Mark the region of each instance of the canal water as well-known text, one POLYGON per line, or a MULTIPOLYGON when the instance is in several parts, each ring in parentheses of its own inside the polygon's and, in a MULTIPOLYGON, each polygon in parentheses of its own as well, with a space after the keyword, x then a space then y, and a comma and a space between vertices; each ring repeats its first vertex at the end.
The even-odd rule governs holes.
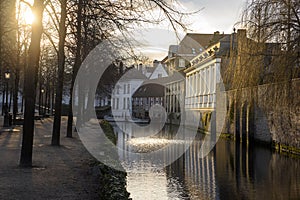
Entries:
POLYGON ((165 126, 163 131, 155 137, 146 137, 138 138, 134 137, 135 134, 142 135, 142 133, 135 133, 134 127, 131 127, 131 123, 119 123, 119 126, 113 125, 118 138, 119 156, 124 160, 122 164, 128 173, 127 180, 127 190, 131 193, 130 197, 134 200, 195 199, 195 200, 208 199, 261 199, 265 200, 274 199, 300 199, 300 158, 288 156, 274 152, 268 148, 258 145, 237 143, 224 139, 220 139, 215 147, 208 156, 201 158, 200 151, 203 139, 201 135, 192 143, 184 154, 172 163, 162 168, 148 160, 139 160, 131 156, 128 152, 139 149, 146 153, 149 150, 162 147, 165 142, 168 145, 172 140, 172 135, 177 131, 170 131, 173 127, 165 126), (124 126, 129 131, 124 131, 124 126))

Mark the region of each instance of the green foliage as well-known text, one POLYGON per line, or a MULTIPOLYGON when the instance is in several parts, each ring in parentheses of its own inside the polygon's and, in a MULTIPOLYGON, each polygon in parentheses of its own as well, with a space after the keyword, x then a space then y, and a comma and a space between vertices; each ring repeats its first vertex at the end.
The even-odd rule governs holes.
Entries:
POLYGON ((231 103, 229 110, 229 118, 231 125, 234 121, 234 103, 231 103))
POLYGON ((272 143, 272 147, 277 151, 281 153, 289 154, 294 156, 295 157, 299 157, 300 155, 300 150, 299 148, 287 145, 278 143, 278 142, 273 141, 272 143))
MULTIPOLYGON (((130 199, 129 194, 126 189, 126 179, 127 173, 122 171, 119 171, 115 169, 105 165, 102 163, 98 162, 95 164, 99 171, 100 177, 99 181, 100 189, 100 199, 115 200, 126 200, 130 199)), ((101 120, 100 125, 106 136, 112 143, 116 144, 117 140, 117 138, 115 134, 112 126, 109 122, 105 120, 101 120)), ((110 156, 102 159, 109 159, 109 163, 115 162, 115 164, 118 168, 122 167, 119 162, 117 158, 110 158, 113 154, 113 157, 118 157, 118 155, 115 155, 114 152, 110 152, 110 156)))
POLYGON ((113 128, 109 122, 105 120, 101 120, 100 125, 106 136, 113 144, 116 144, 117 142, 117 137, 114 132, 113 128))
POLYGON ((229 139, 230 140, 234 139, 234 135, 230 133, 221 133, 220 136, 220 138, 229 139))
POLYGON ((118 171, 105 165, 101 163, 97 163, 96 167, 98 168, 100 176, 99 182, 100 188, 99 187, 100 193, 100 199, 109 200, 126 200, 130 199, 129 197, 130 193, 127 192, 126 187, 126 179, 127 173, 125 172, 118 171))
POLYGON ((208 112, 203 113, 202 117, 201 119, 204 131, 208 131, 209 126, 211 118, 211 114, 212 114, 210 111, 208 112))

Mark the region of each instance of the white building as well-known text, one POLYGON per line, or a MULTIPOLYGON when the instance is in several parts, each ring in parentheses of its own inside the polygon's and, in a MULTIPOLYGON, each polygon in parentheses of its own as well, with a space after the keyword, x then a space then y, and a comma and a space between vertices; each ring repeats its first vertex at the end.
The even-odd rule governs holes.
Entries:
POLYGON ((119 121, 123 121, 131 118, 132 114, 132 96, 139 87, 147 80, 154 80, 160 78, 167 77, 168 75, 164 67, 161 63, 158 63, 152 67, 140 65, 136 68, 131 69, 125 73, 122 77, 117 83, 114 87, 111 101, 112 113, 114 117, 114 120, 119 121))
POLYGON ((114 88, 113 91, 111 102, 112 113, 114 117, 114 120, 119 121, 123 121, 131 117, 132 109, 132 95, 140 86, 143 82, 147 79, 145 75, 141 73, 141 71, 134 68, 133 68, 128 71, 122 77, 117 83, 114 88))
POLYGON ((155 67, 155 68, 151 75, 150 75, 149 79, 151 80, 161 78, 167 77, 168 75, 168 74, 165 69, 163 65, 160 63, 155 67))
POLYGON ((213 109, 215 108, 216 98, 216 85, 220 80, 220 66, 221 58, 217 58, 212 56, 208 56, 208 52, 203 52, 205 53, 200 55, 202 55, 203 62, 199 62, 194 69, 186 73, 186 97, 185 104, 187 109, 204 109, 202 108, 209 109, 207 108, 213 109))
POLYGON ((222 56, 228 52, 230 45, 230 35, 226 35, 216 43, 211 45, 204 51, 194 58, 191 62, 191 67, 185 70, 186 74, 186 91, 185 106, 187 110, 214 110, 216 106, 216 90, 217 84, 219 84, 221 80, 221 68, 222 56))
POLYGON ((170 81, 166 84, 165 99, 166 110, 169 116, 168 117, 169 123, 175 124, 179 124, 183 109, 185 106, 186 85, 185 78, 186 77, 185 70, 190 67, 191 60, 192 60, 198 55, 205 51, 211 42, 216 40, 223 36, 223 35, 218 32, 213 33, 215 34, 206 34, 188 33, 182 40, 178 45, 170 45, 168 56, 162 61, 167 65, 168 71, 170 75, 170 81))

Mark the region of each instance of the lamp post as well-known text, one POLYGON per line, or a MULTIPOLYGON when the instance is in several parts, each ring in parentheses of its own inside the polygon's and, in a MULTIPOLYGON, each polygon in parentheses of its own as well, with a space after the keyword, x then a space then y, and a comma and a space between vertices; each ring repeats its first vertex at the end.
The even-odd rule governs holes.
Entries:
POLYGON ((9 127, 11 124, 10 123, 8 109, 8 84, 10 77, 10 73, 9 69, 7 69, 4 75, 6 82, 6 97, 5 101, 4 114, 4 125, 2 126, 6 127, 9 127))
POLYGON ((41 107, 42 113, 40 114, 44 115, 45 114, 45 110, 44 97, 44 93, 45 91, 42 87, 41 92, 41 103, 42 109, 41 107))

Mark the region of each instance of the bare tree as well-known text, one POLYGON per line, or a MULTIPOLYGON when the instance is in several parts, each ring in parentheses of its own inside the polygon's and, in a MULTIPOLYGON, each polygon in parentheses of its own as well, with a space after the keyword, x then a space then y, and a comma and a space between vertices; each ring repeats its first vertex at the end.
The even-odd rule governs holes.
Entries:
POLYGON ((42 21, 44 6, 44 0, 35 0, 31 10, 35 13, 36 20, 32 25, 32 32, 30 45, 29 50, 29 58, 28 65, 25 71, 25 82, 24 80, 25 87, 24 87, 26 95, 25 98, 25 108, 24 117, 23 134, 20 163, 20 166, 25 167, 32 167, 32 152, 33 144, 34 124, 35 102, 36 94, 37 76, 39 64, 40 54, 40 44, 42 33, 42 21))
POLYGON ((63 89, 64 70, 65 62, 65 50, 66 26, 67 9, 66 11, 67 4, 67 0, 62 0, 60 1, 61 5, 61 16, 59 26, 59 35, 58 56, 58 68, 57 75, 58 79, 56 91, 55 102, 55 112, 54 119, 52 136, 52 140, 51 144, 56 146, 61 144, 60 143, 60 137, 61 117, 62 93, 63 89))
POLYGON ((266 52, 271 60, 273 73, 272 81, 290 80, 296 77, 299 77, 300 58, 300 10, 300 3, 296 0, 255 0, 248 3, 248 4, 243 16, 242 22, 248 30, 249 37, 255 41, 260 45, 262 43, 266 44, 269 43, 273 43, 273 47, 269 46, 266 52))
MULTIPOLYGON (((117 36, 123 36, 125 39, 122 46, 128 55, 122 55, 119 57, 137 57, 132 53, 132 49, 129 49, 134 45, 130 42, 133 39, 128 37, 129 36, 128 32, 134 29, 139 25, 150 23, 154 25, 166 20, 170 23, 174 30, 178 30, 178 28, 186 29, 186 25, 181 20, 186 16, 193 14, 192 12, 185 13, 180 11, 176 6, 177 1, 173 1, 171 2, 163 0, 145 0, 133 1, 129 0, 121 1, 114 1, 110 0, 102 1, 93 0, 89 1, 83 0, 79 0, 74 8, 74 12, 70 13, 70 24, 70 30, 71 34, 74 33, 74 37, 77 43, 76 46, 75 60, 73 72, 73 84, 78 69, 84 59, 92 49, 101 42, 105 40, 109 41, 113 44, 117 36), (159 16, 154 12, 160 11, 159 16), (76 21, 72 20, 74 18, 78 19, 76 21)), ((72 124, 72 99, 71 97, 69 107, 68 130, 67 135, 71 138, 72 124)), ((72 91, 73 87, 71 86, 70 98, 72 95, 72 91)), ((79 104, 84 104, 80 100, 79 104)), ((81 119, 77 119, 78 124, 81 119)))

